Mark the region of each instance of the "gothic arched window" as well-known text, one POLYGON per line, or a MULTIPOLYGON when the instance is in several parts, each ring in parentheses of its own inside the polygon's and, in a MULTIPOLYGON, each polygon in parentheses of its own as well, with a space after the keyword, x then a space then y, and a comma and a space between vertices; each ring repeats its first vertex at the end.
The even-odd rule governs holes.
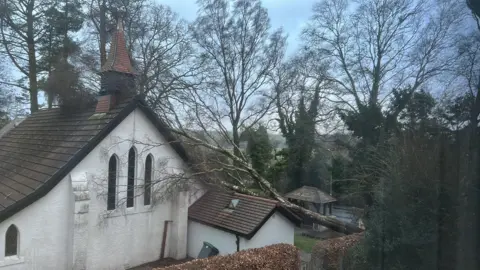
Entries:
POLYGON ((151 155, 148 155, 145 162, 145 175, 144 182, 145 180, 144 186, 145 190, 144 191, 144 205, 150 205, 151 201, 151 187, 152 175, 152 171, 153 159, 151 155))
POLYGON ((134 207, 134 203, 135 173, 136 153, 134 148, 133 147, 129 150, 128 157, 128 162, 127 193, 127 207, 134 207))
POLYGON ((19 239, 18 234, 19 234, 18 230, 16 226, 12 224, 8 228, 6 232, 5 239, 5 256, 14 256, 18 254, 18 245, 19 239))
POLYGON ((109 161, 108 172, 108 177, 107 206, 107 210, 112 210, 116 208, 116 200, 117 172, 117 157, 114 155, 112 155, 109 161))

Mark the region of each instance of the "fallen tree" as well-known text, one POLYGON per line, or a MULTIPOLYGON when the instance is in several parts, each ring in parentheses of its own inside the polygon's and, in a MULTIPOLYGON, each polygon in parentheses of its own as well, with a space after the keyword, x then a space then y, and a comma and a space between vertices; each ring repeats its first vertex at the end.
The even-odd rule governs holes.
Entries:
MULTIPOLYGON (((169 129, 174 133, 184 138, 193 144, 193 145, 202 147, 212 151, 225 157, 232 162, 227 163, 223 161, 222 165, 224 168, 219 169, 239 172, 241 174, 246 174, 260 187, 263 192, 281 203, 281 204, 290 209, 314 220, 319 224, 335 231, 346 234, 350 234, 362 232, 363 230, 352 224, 341 221, 335 218, 329 217, 312 211, 292 203, 285 198, 245 160, 238 157, 228 150, 218 146, 216 146, 198 138, 186 132, 175 129, 169 129)), ((238 185, 229 182, 221 181, 220 184, 227 188, 241 193, 245 193, 251 195, 258 195, 246 187, 247 186, 241 178, 232 174, 227 174, 232 178, 233 178, 238 185)))

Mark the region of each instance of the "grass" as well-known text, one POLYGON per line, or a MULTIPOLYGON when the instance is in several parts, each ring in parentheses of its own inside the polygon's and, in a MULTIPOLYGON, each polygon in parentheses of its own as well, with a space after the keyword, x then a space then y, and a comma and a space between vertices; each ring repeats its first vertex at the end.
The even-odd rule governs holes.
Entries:
POLYGON ((297 232, 294 236, 294 245, 300 249, 306 252, 311 252, 313 247, 317 241, 321 241, 318 239, 312 238, 305 236, 302 235, 298 233, 297 232))

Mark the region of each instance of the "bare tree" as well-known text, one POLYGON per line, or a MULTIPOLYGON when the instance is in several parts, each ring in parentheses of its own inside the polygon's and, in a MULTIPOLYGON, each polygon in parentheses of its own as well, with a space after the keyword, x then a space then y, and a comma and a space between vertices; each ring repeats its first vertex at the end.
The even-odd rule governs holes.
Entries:
POLYGON ((38 84, 37 77, 40 71, 37 66, 37 42, 42 38, 45 33, 44 23, 45 12, 52 3, 50 0, 24 0, 14 1, 2 0, 0 6, 0 21, 1 41, 4 48, 4 54, 11 62, 16 69, 28 78, 28 86, 21 84, 14 84, 18 87, 29 92, 30 96, 30 109, 33 113, 38 110, 38 84))
POLYGON ((106 54, 107 34, 107 0, 90 0, 89 10, 90 20, 96 30, 96 33, 98 33, 98 45, 100 53, 100 67, 106 62, 107 52, 106 54))
MULTIPOLYGON (((107 45, 110 34, 114 31, 117 20, 120 19, 124 22, 125 28, 129 29, 132 33, 127 34, 127 44, 130 49, 132 46, 132 41, 136 37, 131 30, 135 27, 135 23, 142 18, 144 9, 147 3, 147 0, 121 0, 117 1, 111 0, 89 0, 88 4, 89 26, 94 30, 89 32, 87 39, 94 39, 96 43, 95 49, 90 49, 95 52, 99 52, 100 58, 99 64, 94 61, 90 65, 102 66, 105 64, 107 56, 107 45)), ((90 62, 90 57, 86 56, 86 63, 90 62)), ((91 69, 99 68, 91 66, 91 69)))
MULTIPOLYGON (((447 50, 453 43, 451 32, 459 19, 459 7, 451 1, 430 1, 386 0, 362 0, 354 4, 354 1, 342 0, 338 1, 324 0, 314 6, 314 15, 303 33, 307 46, 320 57, 332 62, 331 79, 336 85, 334 93, 335 101, 342 110, 357 112, 366 107, 385 106, 394 89, 406 89, 407 99, 428 80, 439 74, 447 68, 454 55, 447 50)), ((392 112, 393 117, 397 117, 403 106, 392 112)))
MULTIPOLYGON (((285 37, 280 29, 270 35, 270 23, 266 9, 262 7, 259 0, 250 1, 242 0, 231 1, 223 0, 203 0, 199 2, 200 8, 198 17, 194 23, 194 35, 195 45, 200 49, 200 56, 205 62, 204 84, 200 87, 193 88, 188 98, 187 114, 197 123, 196 128, 216 130, 217 137, 211 139, 218 140, 221 136, 223 141, 232 146, 237 157, 243 157, 239 148, 241 128, 247 129, 256 123, 265 115, 272 104, 273 100, 269 99, 270 94, 267 86, 270 73, 280 62, 284 53, 285 37)), ((206 132, 212 136, 213 132, 206 132)))
POLYGON ((130 24, 133 28, 128 30, 128 25, 126 25, 126 32, 130 37, 135 36, 132 42, 132 53, 134 57, 139 75, 137 80, 139 91, 147 96, 150 104, 155 110, 163 115, 168 115, 172 109, 171 100, 179 100, 181 96, 197 83, 195 79, 198 73, 201 62, 195 59, 196 56, 190 35, 187 23, 179 18, 170 8, 161 5, 153 4, 148 9, 144 9, 140 20, 130 24))

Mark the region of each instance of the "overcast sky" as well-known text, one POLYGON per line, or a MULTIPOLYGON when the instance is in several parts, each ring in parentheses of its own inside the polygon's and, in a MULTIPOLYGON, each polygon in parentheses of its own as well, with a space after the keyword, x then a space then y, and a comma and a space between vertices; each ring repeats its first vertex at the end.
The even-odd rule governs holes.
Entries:
MULTIPOLYGON (((284 31, 289 34, 288 43, 288 53, 290 53, 298 47, 299 36, 303 27, 311 15, 312 6, 318 0, 262 0, 262 4, 268 11, 271 22, 272 28, 277 29, 275 28, 283 27, 284 31)), ((179 16, 189 21, 193 21, 196 17, 197 9, 196 0, 157 0, 158 2, 171 7, 173 11, 179 14, 179 16)))

